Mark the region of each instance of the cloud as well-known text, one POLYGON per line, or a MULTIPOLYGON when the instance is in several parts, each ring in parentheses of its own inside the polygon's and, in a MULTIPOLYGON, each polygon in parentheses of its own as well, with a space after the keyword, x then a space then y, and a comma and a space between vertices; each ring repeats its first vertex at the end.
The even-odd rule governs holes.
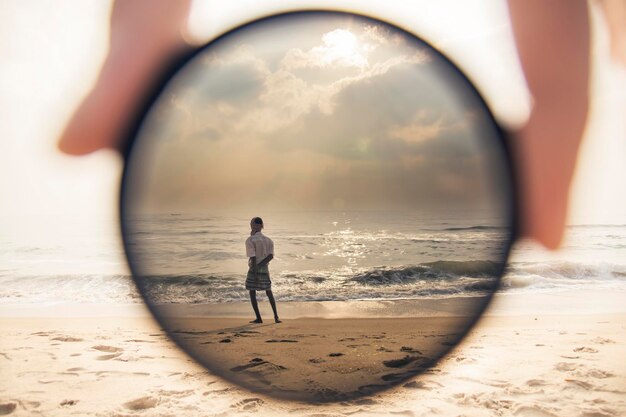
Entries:
POLYGON ((286 152, 295 148, 302 147, 346 159, 383 158, 395 158, 401 154, 412 151, 414 138, 401 137, 401 133, 408 135, 410 130, 423 129, 430 129, 430 137, 435 138, 446 125, 451 125, 457 117, 440 96, 442 90, 427 79, 419 80, 423 65, 422 61, 412 62, 404 57, 393 62, 371 68, 371 73, 350 79, 348 83, 343 80, 336 82, 341 85, 332 96, 332 111, 324 111, 323 107, 312 110, 297 121, 265 137, 269 147, 275 152, 286 152))
MULTIPOLYGON (((277 68, 271 69, 269 64, 253 46, 242 44, 231 50, 218 50, 203 58, 201 67, 187 74, 187 80, 174 88, 176 94, 170 100, 171 113, 182 112, 177 120, 181 125, 179 139, 197 137, 199 132, 210 128, 212 132, 219 132, 219 136, 240 136, 252 131, 264 134, 271 134, 286 128, 313 111, 328 115, 332 114, 336 106, 336 97, 351 85, 381 76, 396 67, 407 64, 421 64, 429 61, 429 56, 423 51, 408 50, 377 62, 371 62, 351 74, 340 75, 336 67, 348 62, 340 59, 335 50, 341 42, 348 42, 351 38, 340 29, 328 32, 322 36, 323 44, 311 48, 307 59, 325 57, 336 66, 320 66, 313 69, 316 73, 308 77, 298 74, 298 70, 291 67, 287 58, 295 53, 293 48, 286 53, 277 68), (319 74, 326 74, 330 81, 325 82, 317 80, 319 74), (194 117, 187 117, 191 111, 194 117)), ((355 55, 346 54, 341 57, 354 61, 355 55)))
POLYGON ((421 142, 436 138, 441 134, 443 127, 443 120, 440 116, 433 120, 433 118, 425 108, 417 111, 412 121, 407 124, 399 126, 393 126, 387 131, 390 138, 400 139, 406 142, 421 142))
POLYGON ((318 111, 326 115, 331 115, 335 110, 337 96, 351 85, 375 78, 385 74, 393 68, 406 64, 420 64, 427 61, 427 56, 422 53, 416 53, 412 55, 401 55, 388 59, 383 62, 377 62, 355 75, 346 76, 326 84, 311 83, 299 77, 287 69, 281 68, 267 75, 261 92, 256 103, 238 122, 234 129, 238 131, 245 131, 251 129, 257 129, 265 133, 273 133, 292 124, 298 119, 314 111, 318 111))
POLYGON ((371 44, 359 42, 359 39, 351 31, 344 29, 336 29, 326 33, 322 37, 322 44, 314 47, 305 52, 298 48, 294 48, 289 50, 281 62, 282 67, 288 70, 310 67, 326 67, 330 66, 343 67, 354 67, 362 69, 368 66, 367 53, 376 46, 371 44))
POLYGON ((396 34, 392 36, 375 25, 349 32, 342 29, 324 31, 308 49, 289 48, 274 50, 261 44, 240 42, 212 52, 190 70, 188 78, 173 89, 152 131, 164 140, 154 157, 151 184, 144 192, 153 199, 151 205, 177 204, 198 207, 241 207, 262 202, 277 207, 308 208, 335 208, 340 203, 343 208, 412 207, 464 201, 482 201, 489 191, 485 189, 482 170, 486 163, 478 143, 486 132, 477 125, 481 117, 468 111, 467 103, 458 101, 437 64, 428 53, 396 34), (352 35, 361 46, 354 46, 352 35))

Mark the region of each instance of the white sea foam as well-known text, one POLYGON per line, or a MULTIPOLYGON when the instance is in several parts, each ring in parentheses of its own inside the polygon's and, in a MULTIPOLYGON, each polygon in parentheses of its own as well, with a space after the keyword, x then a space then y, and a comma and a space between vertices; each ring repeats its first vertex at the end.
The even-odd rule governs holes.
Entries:
MULTIPOLYGON (((387 213, 308 213, 309 223, 294 222, 285 217, 266 217, 266 233, 275 240, 276 258, 270 265, 275 295, 285 301, 435 298, 481 295, 494 290, 501 266, 499 261, 507 236, 503 226, 485 221, 473 223, 412 217, 393 216, 387 213)), ((236 302, 247 298, 243 285, 246 271, 246 259, 243 244, 248 232, 245 218, 229 217, 155 216, 134 220, 130 243, 138 268, 146 278, 142 281, 145 292, 156 301, 170 303, 236 302)), ((30 246, 3 242, 4 251, 0 255, 0 304, 42 304, 70 302, 97 303, 141 303, 141 298, 131 277, 123 273, 102 272, 101 266, 119 263, 119 248, 115 247, 88 257, 76 257, 57 246, 30 246)), ((535 259, 532 250, 518 244, 515 255, 500 283, 500 290, 511 293, 546 292, 585 289, 626 289, 626 265, 619 261, 626 257, 626 234, 626 225, 571 226, 565 252, 572 254, 569 259, 535 259)), ((85 236, 84 243, 77 239, 75 246, 88 246, 89 237, 85 236)))

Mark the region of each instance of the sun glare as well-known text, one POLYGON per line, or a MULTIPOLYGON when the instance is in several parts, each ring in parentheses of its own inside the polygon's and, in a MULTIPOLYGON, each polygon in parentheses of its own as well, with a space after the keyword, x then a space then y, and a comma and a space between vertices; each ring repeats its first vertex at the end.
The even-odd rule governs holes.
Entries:
POLYGON ((323 35, 324 46, 318 47, 319 57, 322 62, 326 65, 333 64, 337 64, 345 66, 350 66, 363 67, 367 65, 367 58, 361 54, 359 42, 356 36, 348 30, 344 29, 337 29, 323 35))

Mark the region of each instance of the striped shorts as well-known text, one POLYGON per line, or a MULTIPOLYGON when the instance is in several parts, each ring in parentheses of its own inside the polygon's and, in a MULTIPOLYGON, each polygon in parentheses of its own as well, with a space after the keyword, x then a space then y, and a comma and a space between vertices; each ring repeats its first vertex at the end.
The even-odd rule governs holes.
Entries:
POLYGON ((247 276, 245 283, 245 288, 248 290, 271 290, 271 283, 268 266, 266 265, 264 266, 257 266, 257 280, 255 280, 253 271, 251 270, 248 271, 247 276))

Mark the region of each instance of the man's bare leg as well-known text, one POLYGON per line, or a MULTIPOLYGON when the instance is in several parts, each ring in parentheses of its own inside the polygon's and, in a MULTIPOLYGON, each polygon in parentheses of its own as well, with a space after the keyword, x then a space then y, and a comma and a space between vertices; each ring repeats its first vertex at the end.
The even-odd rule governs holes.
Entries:
POLYGON ((274 314, 274 318, 276 323, 281 323, 281 321, 278 316, 276 304, 273 294, 271 290, 266 290, 266 292, 274 314))
POLYGON ((259 311, 258 304, 256 296, 256 292, 255 290, 251 290, 249 291, 251 303, 256 316, 256 320, 251 321, 250 323, 261 323, 263 322, 259 311))

